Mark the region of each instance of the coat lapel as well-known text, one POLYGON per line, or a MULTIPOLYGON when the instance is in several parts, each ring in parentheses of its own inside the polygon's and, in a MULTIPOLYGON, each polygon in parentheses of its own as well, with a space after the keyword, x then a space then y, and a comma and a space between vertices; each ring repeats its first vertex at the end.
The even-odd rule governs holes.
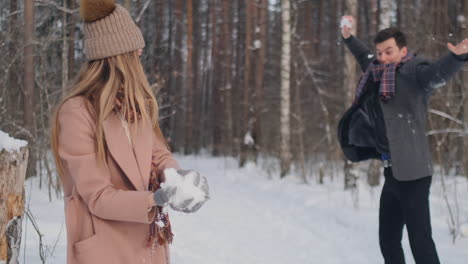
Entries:
POLYGON ((103 122, 103 128, 108 149, 115 160, 127 177, 137 190, 148 190, 149 172, 151 164, 151 151, 152 142, 145 142, 145 139, 152 141, 150 133, 148 137, 147 125, 139 125, 135 132, 130 123, 129 126, 134 144, 134 151, 128 140, 127 136, 119 118, 115 113, 111 113, 107 119, 103 122))
POLYGON ((150 170, 151 170, 152 155, 153 137, 152 138, 153 129, 150 122, 143 120, 139 120, 137 130, 133 129, 132 125, 130 123, 130 131, 132 136, 133 148, 134 146, 136 160, 142 175, 142 178, 145 184, 145 190, 147 190, 149 185, 150 170))

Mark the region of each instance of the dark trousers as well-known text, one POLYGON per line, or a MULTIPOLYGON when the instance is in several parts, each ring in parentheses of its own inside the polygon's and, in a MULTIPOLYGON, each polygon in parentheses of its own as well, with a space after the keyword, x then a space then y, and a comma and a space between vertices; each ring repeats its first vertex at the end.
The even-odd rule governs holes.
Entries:
POLYGON ((429 193, 432 176, 412 181, 399 181, 394 178, 391 168, 384 168, 385 181, 380 199, 379 222, 379 235, 380 247, 386 264, 405 264, 404 254, 401 244, 404 224, 406 224, 410 245, 416 264, 438 264, 440 263, 432 236, 432 231, 430 219, 429 200, 429 193))

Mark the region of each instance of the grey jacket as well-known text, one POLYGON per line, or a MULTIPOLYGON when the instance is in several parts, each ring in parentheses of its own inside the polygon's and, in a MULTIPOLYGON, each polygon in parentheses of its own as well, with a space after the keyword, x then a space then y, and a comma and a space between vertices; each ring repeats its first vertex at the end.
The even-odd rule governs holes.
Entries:
MULTIPOLYGON (((433 175, 433 171, 429 146, 426 131, 427 112, 430 97, 436 89, 442 86, 458 71, 462 68, 468 56, 458 56, 450 52, 435 62, 431 62, 419 56, 407 62, 397 69, 396 76, 396 95, 387 102, 380 101, 384 118, 392 163, 393 176, 397 179, 403 181, 414 180, 433 175)), ((352 36, 344 41, 346 45, 357 60, 364 72, 374 58, 372 51, 356 38, 352 36)))

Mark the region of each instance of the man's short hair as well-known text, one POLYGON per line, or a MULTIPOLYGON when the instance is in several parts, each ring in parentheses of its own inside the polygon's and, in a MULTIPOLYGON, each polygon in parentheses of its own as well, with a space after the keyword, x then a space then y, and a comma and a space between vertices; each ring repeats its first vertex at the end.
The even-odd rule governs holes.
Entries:
POLYGON ((383 42, 389 39, 394 38, 396 42, 397 45, 400 49, 406 46, 407 44, 406 38, 403 32, 402 32, 397 28, 391 27, 383 30, 379 31, 374 39, 374 44, 382 43, 383 42))

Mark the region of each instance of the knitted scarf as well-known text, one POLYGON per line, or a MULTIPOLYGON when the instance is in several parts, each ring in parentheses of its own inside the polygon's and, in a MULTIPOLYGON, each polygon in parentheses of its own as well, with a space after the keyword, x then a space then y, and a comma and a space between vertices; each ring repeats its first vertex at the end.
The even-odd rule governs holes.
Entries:
POLYGON ((399 63, 384 64, 380 64, 377 59, 373 60, 370 64, 365 72, 361 77, 358 84, 354 103, 357 103, 360 97, 364 91, 366 84, 370 77, 376 82, 380 82, 379 91, 379 96, 382 101, 387 102, 395 95, 396 91, 396 86, 395 82, 396 78, 396 70, 404 63, 411 60, 415 56, 409 52, 399 63))
MULTIPOLYGON (((160 245, 168 244, 172 243, 173 239, 173 234, 171 229, 171 225, 168 213, 164 212, 162 206, 156 206, 156 215, 154 220, 150 226, 150 234, 148 240, 148 247, 152 247, 156 241, 160 245)), ((160 188, 160 186, 165 180, 164 174, 158 170, 155 162, 155 158, 153 155, 150 174, 149 191, 154 192, 160 188)))
MULTIPOLYGON (((149 236, 147 241, 147 245, 149 248, 153 248, 156 242, 160 245, 168 244, 172 243, 173 239, 173 234, 171 229, 171 225, 168 213, 164 213, 162 206, 155 206, 155 216, 154 220, 150 225, 149 236)), ((149 183, 148 191, 154 192, 159 189, 161 184, 165 181, 165 178, 163 172, 159 170, 156 165, 156 157, 152 156, 150 176, 149 183)), ((124 100, 124 94, 123 90, 119 90, 116 97, 114 105, 113 111, 120 114, 123 108, 124 100)), ((135 122, 135 117, 133 111, 129 111, 129 113, 126 113, 125 120, 130 123, 135 122)), ((138 105, 136 111, 136 118, 141 120, 141 113, 138 105)))

